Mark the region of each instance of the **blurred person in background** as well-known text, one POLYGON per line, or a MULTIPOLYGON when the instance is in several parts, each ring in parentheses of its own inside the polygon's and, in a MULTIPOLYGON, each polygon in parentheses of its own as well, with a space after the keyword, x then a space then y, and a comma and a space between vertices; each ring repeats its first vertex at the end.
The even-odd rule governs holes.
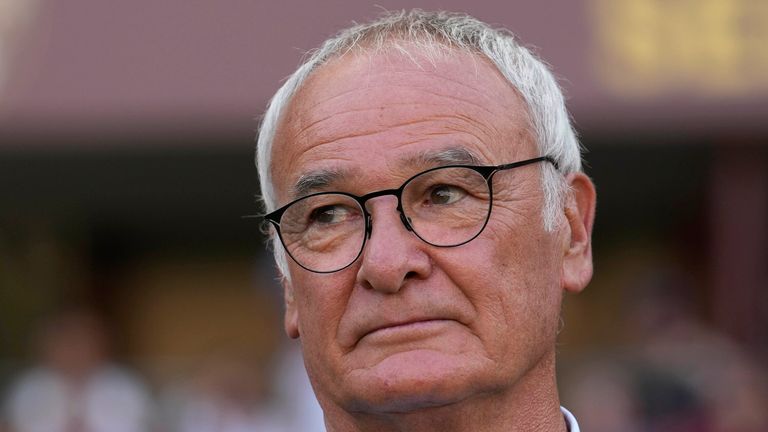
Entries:
POLYGON ((260 129, 258 159, 261 187, 286 298, 285 329, 289 336, 300 339, 306 367, 329 431, 579 431, 574 417, 560 405, 555 376, 556 343, 563 295, 582 291, 592 276, 591 233, 595 202, 595 188, 581 169, 580 149, 557 84, 549 69, 510 35, 465 15, 416 11, 389 14, 375 22, 350 28, 328 41, 295 72, 273 98, 260 129))
POLYGON ((284 431, 321 432, 325 431, 322 412, 314 393, 305 368, 300 347, 292 343, 288 343, 277 353, 275 372, 273 376, 279 414, 284 431))
POLYGON ((179 432, 287 432, 293 429, 284 428, 284 423, 272 406, 268 403, 266 388, 258 371, 247 362, 230 359, 217 359, 209 362, 194 378, 183 392, 177 430, 179 432))
POLYGON ((756 432, 768 430, 768 387, 764 367, 760 367, 739 343, 699 318, 694 306, 699 286, 684 269, 673 262, 652 262, 645 273, 628 281, 626 291, 633 305, 630 309, 628 339, 632 343, 630 368, 635 374, 635 391, 647 430, 678 432, 756 432))
POLYGON ((151 403, 149 394, 139 379, 125 369, 109 362, 107 333, 102 321, 91 312, 77 309, 61 312, 44 323, 37 340, 39 362, 31 369, 20 376, 10 390, 5 401, 5 413, 11 432, 146 432, 150 430, 151 403))
POLYGON ((670 260, 665 260, 663 251, 656 251, 651 260, 633 259, 617 288, 626 293, 627 310, 625 346, 610 352, 602 352, 582 360, 566 381, 566 397, 581 414, 580 419, 584 429, 594 432, 609 432, 619 430, 630 432, 759 432, 768 430, 768 382, 765 367, 758 364, 743 347, 726 335, 702 321, 697 315, 694 304, 699 287, 686 271, 670 260))
POLYGON ((307 376, 300 350, 294 344, 287 344, 279 350, 266 367, 256 367, 252 358, 234 355, 218 355, 205 361, 197 371, 189 374, 179 382, 166 387, 162 393, 163 424, 174 432, 324 432, 323 416, 307 376))

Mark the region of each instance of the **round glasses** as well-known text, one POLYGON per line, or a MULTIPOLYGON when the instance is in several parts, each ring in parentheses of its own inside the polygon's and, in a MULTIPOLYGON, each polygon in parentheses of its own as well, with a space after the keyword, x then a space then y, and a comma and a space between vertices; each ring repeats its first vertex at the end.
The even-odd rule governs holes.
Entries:
POLYGON ((279 238, 288 254, 298 265, 311 272, 328 273, 339 271, 349 266, 357 260, 372 232, 372 218, 366 207, 366 202, 373 198, 386 195, 395 195, 398 200, 397 210, 404 226, 424 242, 437 247, 453 247, 462 245, 476 238, 484 229, 489 219, 493 203, 492 178, 497 172, 543 161, 558 165, 551 157, 545 156, 497 166, 449 165, 430 169, 415 175, 406 181, 397 189, 382 190, 359 196, 341 192, 321 192, 302 197, 263 217, 276 227, 279 238))

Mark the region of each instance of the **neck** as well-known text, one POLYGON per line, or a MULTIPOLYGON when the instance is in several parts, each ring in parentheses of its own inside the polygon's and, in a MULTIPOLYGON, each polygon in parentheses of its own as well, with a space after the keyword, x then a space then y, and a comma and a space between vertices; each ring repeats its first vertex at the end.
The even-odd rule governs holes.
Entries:
POLYGON ((327 432, 379 432, 414 431, 427 432, 431 431, 450 432, 468 431, 503 432, 517 431, 534 432, 566 432, 566 427, 563 416, 560 410, 555 377, 555 356, 554 351, 545 355, 538 364, 507 390, 473 397, 452 404, 406 412, 366 413, 345 411, 339 406, 327 403, 322 403, 325 413, 327 432))

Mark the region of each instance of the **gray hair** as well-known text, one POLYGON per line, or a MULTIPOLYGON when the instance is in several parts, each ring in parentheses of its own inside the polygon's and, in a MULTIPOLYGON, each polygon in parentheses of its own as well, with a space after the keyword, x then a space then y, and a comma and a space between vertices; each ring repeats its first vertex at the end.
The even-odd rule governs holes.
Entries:
MULTIPOLYGON (((400 42, 409 43, 428 53, 435 48, 447 48, 487 57, 516 89, 526 103, 530 121, 540 154, 552 157, 557 163, 559 171, 553 167, 541 169, 544 200, 542 216, 545 229, 553 232, 561 221, 560 211, 566 187, 564 174, 581 171, 581 158, 579 141, 571 124, 562 92, 548 66, 518 42, 513 34, 503 29, 496 29, 470 16, 455 13, 414 10, 388 13, 373 22, 350 27, 324 42, 286 81, 270 101, 259 130, 256 160, 261 186, 261 198, 267 212, 273 211, 277 207, 270 169, 272 146, 282 114, 293 96, 312 72, 332 59, 340 57, 353 50, 375 51, 389 46, 407 54, 400 42)), ((278 239, 272 238, 277 266, 284 277, 289 277, 285 251, 278 239)))

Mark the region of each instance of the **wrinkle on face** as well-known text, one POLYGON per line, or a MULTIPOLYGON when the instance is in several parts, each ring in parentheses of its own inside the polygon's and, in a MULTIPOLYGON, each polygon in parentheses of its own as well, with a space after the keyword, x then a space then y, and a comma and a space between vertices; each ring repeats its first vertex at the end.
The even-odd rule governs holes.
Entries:
MULTIPOLYGON (((308 136, 309 134, 316 145, 320 145, 339 142, 345 140, 356 138, 372 137, 387 132, 391 132, 392 129, 405 128, 412 126, 423 124, 432 124, 446 122, 449 124, 454 123, 458 129, 463 125, 471 125, 478 129, 482 129, 482 125, 467 117, 447 115, 435 115, 417 120, 406 120, 395 123, 383 125, 374 125, 369 128, 351 133, 335 133, 328 136, 323 136, 313 132, 313 128, 305 131, 308 136)), ((333 116, 333 120, 342 123, 346 119, 333 116)), ((298 141, 304 137, 297 137, 298 141)), ((475 134, 476 137, 484 134, 475 134)), ((466 130, 466 128, 461 129, 466 130)))
POLYGON ((492 122, 483 122, 476 120, 475 116, 463 115, 451 105, 419 102, 383 104, 375 108, 352 108, 348 107, 312 120, 306 125, 292 132, 291 142, 300 143, 312 143, 315 147, 337 142, 342 145, 345 140, 361 138, 376 139, 377 135, 387 134, 393 129, 414 130, 413 126, 421 126, 414 131, 420 134, 448 134, 458 130, 473 135, 479 143, 501 136, 505 133, 494 125, 499 124, 507 124, 509 119, 502 118, 492 122))
MULTIPOLYGON (((296 139, 300 140, 310 136, 314 129, 321 128, 324 126, 324 122, 328 122, 332 120, 338 120, 338 116, 344 115, 365 113, 368 112, 375 112, 380 113, 383 108, 376 108, 364 107, 366 108, 349 109, 343 110, 339 112, 335 112, 324 117, 314 119, 307 124, 302 126, 296 133, 296 139)), ((440 106, 437 104, 429 104, 410 102, 408 103, 393 103, 389 104, 389 108, 408 107, 413 107, 440 106)))
MULTIPOLYGON (((362 53, 354 59, 361 66, 357 71, 362 74, 355 77, 365 77, 364 85, 337 92, 333 95, 313 100, 307 105, 309 109, 321 109, 325 104, 336 102, 337 98, 349 96, 355 92, 372 89, 386 85, 390 88, 406 88, 410 90, 416 89, 427 92, 432 92, 431 88, 437 79, 457 90, 456 88, 479 94, 486 89, 482 86, 472 86, 469 81, 456 79, 447 73, 443 73, 434 62, 428 67, 423 67, 417 70, 410 67, 403 67, 398 63, 387 61, 385 56, 386 75, 394 81, 389 84, 383 84, 375 78, 382 73, 382 65, 379 63, 383 57, 374 53, 362 53), (398 77, 406 77, 408 85, 398 85, 398 77), (419 77, 423 80, 421 85, 413 82, 412 77, 419 77)), ((453 52, 463 57, 462 60, 468 59, 475 65, 474 72, 475 78, 480 74, 479 63, 491 65, 489 60, 473 55, 467 55, 462 52, 453 52)), ((493 95, 485 94, 483 104, 478 104, 469 99, 465 101, 487 111, 486 104, 494 104, 493 95)), ((349 63, 350 58, 339 57, 328 62, 322 67, 346 61, 349 63)), ((507 80, 498 73, 494 77, 501 86, 508 86, 507 80)), ((439 93, 432 93, 438 96, 443 96, 439 93)))
MULTIPOLYGON (((473 136, 479 143, 497 140, 502 136, 515 136, 530 135, 529 127, 523 126, 524 131, 510 131, 508 125, 528 125, 527 111, 520 109, 519 100, 500 101, 496 94, 471 79, 463 82, 448 76, 438 68, 420 71, 396 65, 385 69, 378 64, 373 64, 359 56, 346 59, 358 61, 350 67, 350 61, 333 60, 320 68, 294 96, 279 130, 275 148, 282 142, 291 143, 292 148, 300 147, 299 158, 286 155, 289 167, 283 172, 295 172, 290 165, 303 165, 301 158, 313 158, 319 160, 329 160, 341 153, 345 141, 366 138, 374 141, 392 128, 401 128, 426 138, 459 131, 473 136), (335 76, 334 86, 312 86, 313 82, 327 76, 335 76), (410 127, 417 125, 411 120, 421 112, 425 113, 419 131, 412 131, 410 127), (478 114, 472 117, 455 114, 471 107, 478 114), (359 76, 366 76, 364 86, 348 84, 359 76), (486 122, 478 122, 473 117, 487 118, 486 122), (413 83, 414 76, 424 84, 413 83), (407 91, 411 92, 405 101, 403 95, 407 91), (372 99, 377 101, 374 107, 369 103, 372 99), (434 115, 442 110, 444 114, 434 115)), ((510 161, 486 157, 486 163, 504 163, 510 161)), ((474 62, 487 62, 476 57, 464 55, 474 62)), ((494 77, 499 83, 511 88, 501 77, 494 77)), ((282 153, 273 149, 273 157, 278 160, 282 153)), ((276 183, 281 173, 272 172, 276 183)), ((282 165, 276 159, 272 166, 282 165)))
MULTIPOLYGON (((496 173, 493 179, 494 185, 494 202, 491 214, 501 216, 493 218, 494 224, 498 224, 505 230, 519 230, 521 226, 543 224, 541 209, 543 205, 540 178, 540 167, 535 164, 496 173)), ((491 225, 490 230, 496 229, 491 225)), ((521 230, 525 232, 530 230, 521 230)))

